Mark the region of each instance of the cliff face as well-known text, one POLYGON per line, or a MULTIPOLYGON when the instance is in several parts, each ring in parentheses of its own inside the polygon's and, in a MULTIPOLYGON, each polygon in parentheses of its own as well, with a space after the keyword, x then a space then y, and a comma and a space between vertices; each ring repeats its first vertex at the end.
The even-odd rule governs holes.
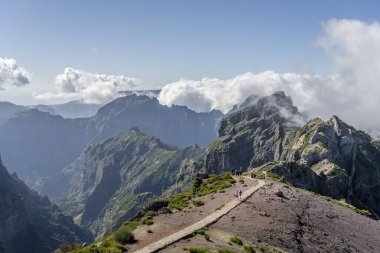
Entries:
POLYGON ((5 168, 0 161, 0 238, 1 246, 5 252, 50 252, 58 247, 61 243, 68 242, 75 242, 92 241, 92 235, 83 230, 74 224, 71 218, 62 214, 58 207, 54 205, 45 197, 41 197, 26 187, 24 183, 16 178, 9 175, 5 168))
MULTIPOLYGON (((370 136, 361 131, 355 129, 335 116, 325 122, 319 119, 311 120, 302 128, 298 131, 293 139, 289 143, 283 153, 280 160, 289 163, 293 163, 293 168, 301 166, 312 171, 314 175, 318 178, 320 182, 318 192, 328 195, 338 199, 343 198, 355 205, 380 213, 380 155, 378 142, 372 140, 370 136)), ((289 165, 283 164, 274 169, 281 175, 288 169, 280 169, 282 165, 286 167, 289 165)))
POLYGON ((164 144, 156 138, 144 134, 137 129, 132 129, 128 132, 92 145, 87 148, 83 155, 83 161, 77 164, 77 170, 82 171, 81 180, 65 198, 60 202, 63 209, 70 214, 76 217, 78 223, 90 228, 98 237, 111 230, 123 220, 130 218, 135 215, 141 205, 167 192, 179 191, 190 182, 194 174, 201 166, 197 164, 197 160, 204 152, 196 146, 180 149, 164 144))
POLYGON ((208 146, 205 161, 205 166, 208 172, 219 172, 223 170, 245 170, 250 167, 255 167, 268 162, 279 159, 282 153, 284 142, 293 135, 299 122, 302 122, 302 118, 296 107, 292 103, 291 99, 282 92, 278 92, 270 96, 261 98, 253 105, 239 111, 233 113, 221 120, 219 131, 219 138, 214 142, 208 146))
POLYGON ((343 198, 355 205, 372 211, 378 214, 380 213, 380 153, 379 142, 374 140, 367 134, 350 126, 335 116, 325 122, 320 119, 311 120, 300 129, 298 123, 302 123, 302 119, 290 99, 280 92, 260 99, 253 105, 230 115, 221 121, 218 140, 211 144, 207 149, 204 167, 209 172, 219 172, 223 170, 245 170, 263 165, 270 162, 275 162, 260 169, 271 170, 296 186, 315 191, 339 199, 343 198))

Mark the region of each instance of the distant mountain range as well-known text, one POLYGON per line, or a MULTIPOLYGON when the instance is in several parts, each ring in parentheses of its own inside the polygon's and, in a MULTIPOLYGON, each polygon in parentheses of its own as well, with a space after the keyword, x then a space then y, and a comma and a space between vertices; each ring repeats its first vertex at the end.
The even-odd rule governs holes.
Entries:
POLYGON ((93 104, 85 104, 78 101, 73 101, 66 103, 62 104, 50 105, 37 105, 27 106, 17 105, 12 103, 6 102, 0 102, 0 125, 6 123, 8 119, 17 116, 17 113, 33 109, 36 109, 42 112, 46 112, 52 115, 59 115, 65 118, 84 118, 94 116, 101 105, 93 104))
POLYGON ((193 148, 182 150, 178 150, 164 144, 156 138, 148 136, 136 129, 112 138, 99 142, 88 147, 78 160, 68 167, 67 171, 81 171, 80 181, 73 183, 70 193, 59 202, 62 209, 78 218, 80 224, 91 228, 92 232, 99 237, 113 228, 122 220, 132 217, 137 211, 139 206, 158 197, 163 193, 162 189, 172 188, 180 182, 182 190, 187 188, 196 173, 201 172, 206 174, 237 170, 245 171, 254 168, 260 173, 274 173, 280 175, 290 184, 339 199, 344 199, 361 208, 370 210, 376 217, 379 213, 380 162, 380 144, 362 132, 356 130, 335 117, 326 122, 316 119, 304 124, 304 119, 289 97, 282 92, 277 92, 270 96, 260 98, 246 107, 224 117, 220 123, 219 138, 204 149, 193 148), (175 154, 181 152, 180 159, 175 154), (171 164, 168 172, 167 164, 171 164), (190 158, 192 163, 185 159, 190 158))
POLYGON ((0 126, 0 151, 3 155, 3 160, 11 172, 16 171, 22 179, 26 181, 28 185, 35 186, 42 194, 47 194, 51 197, 56 197, 63 191, 59 187, 53 192, 49 190, 49 178, 58 173, 66 166, 76 160, 87 145, 96 141, 112 137, 127 131, 132 127, 137 126, 141 131, 159 138, 166 143, 180 147, 190 146, 196 144, 203 146, 214 140, 217 136, 216 128, 219 120, 224 114, 215 110, 209 113, 197 113, 183 106, 175 106, 169 107, 161 105, 156 98, 145 96, 130 95, 130 96, 121 97, 100 108, 95 116, 89 118, 67 119, 60 116, 40 111, 36 109, 21 111, 0 126))
MULTIPOLYGON (((164 106, 153 96, 131 94, 114 100, 98 109, 96 115, 86 118, 67 119, 48 111, 43 107, 25 110, 11 104, 2 104, 6 109, 1 115, 6 121, 0 125, 0 150, 5 165, 40 192, 54 199, 65 213, 73 216, 76 223, 89 229, 97 239, 113 230, 125 220, 134 216, 142 205, 189 188, 197 173, 204 175, 229 171, 253 171, 253 175, 260 178, 273 177, 279 181, 340 200, 369 211, 372 218, 378 219, 380 215, 380 142, 372 138, 364 132, 356 129, 335 116, 326 121, 317 118, 307 121, 285 92, 276 92, 270 96, 260 97, 252 96, 225 115, 218 111, 206 113, 197 113, 183 106, 164 106)), ((26 189, 40 205, 51 206, 50 201, 26 189)), ((4 172, 6 181, 21 181, 4 172)), ((0 243, 7 248, 9 239, 2 239, 0 230, 0 243)), ((14 207, 15 210, 25 210, 21 204, 14 207)), ((8 192, 8 182, 0 192, 8 192)), ((54 212, 60 212, 57 206, 54 212)), ((79 240, 83 237, 74 237, 79 240)))

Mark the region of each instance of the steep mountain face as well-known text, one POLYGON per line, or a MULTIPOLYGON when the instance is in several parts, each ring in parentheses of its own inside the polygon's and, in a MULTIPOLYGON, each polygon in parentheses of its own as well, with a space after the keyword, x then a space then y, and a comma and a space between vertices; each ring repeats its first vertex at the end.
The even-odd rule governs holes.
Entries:
POLYGON ((261 99, 252 106, 232 114, 222 120, 219 132, 220 137, 208 147, 206 157, 204 169, 211 172, 215 171, 247 169, 257 167, 275 161, 257 170, 274 172, 295 185, 304 188, 339 199, 343 198, 357 206, 373 211, 375 215, 380 213, 380 154, 379 143, 363 132, 355 129, 342 121, 336 116, 325 122, 319 119, 310 120, 303 128, 297 127, 297 123, 301 122, 301 117, 289 98, 281 92, 261 99))
POLYGON ((218 120, 222 117, 222 113, 218 111, 213 111, 209 113, 197 113, 184 106, 175 106, 169 107, 161 105, 157 99, 146 96, 133 95, 119 98, 99 109, 98 114, 89 120, 94 126, 100 137, 105 138, 112 137, 132 127, 136 126, 143 132, 154 136, 166 143, 180 147, 190 146, 196 144, 202 146, 207 145, 217 137, 216 128, 218 120))
MULTIPOLYGON (((342 121, 336 116, 325 122, 319 119, 315 119, 310 121, 302 128, 298 131, 294 137, 288 144, 282 155, 281 160, 287 162, 275 166, 272 170, 278 174, 283 175, 290 181, 295 181, 296 175, 289 177, 289 172, 292 173, 301 167, 312 172, 310 175, 317 179, 319 183, 313 186, 306 184, 309 188, 338 199, 344 198, 353 204, 380 214, 380 155, 379 142, 373 140, 370 136, 359 130, 357 130, 342 121)), ((306 181, 311 181, 309 177, 305 177, 306 181)))
POLYGON ((76 164, 78 171, 82 171, 81 179, 77 186, 60 202, 60 206, 67 212, 76 217, 76 221, 80 224, 89 227, 95 235, 101 236, 108 232, 122 221, 135 215, 141 205, 167 192, 176 191, 189 183, 195 172, 202 166, 197 164, 197 159, 203 154, 203 150, 196 146, 180 149, 164 144, 158 139, 144 134, 137 129, 132 129, 126 133, 117 136, 94 144, 89 146, 84 153, 84 159, 76 164))
POLYGON ((65 119, 60 116, 53 115, 36 110, 23 111, 0 126, 0 151, 3 155, 3 160, 11 172, 16 171, 23 180, 29 185, 40 192, 54 198, 59 196, 69 188, 68 182, 74 178, 76 172, 64 167, 75 161, 89 143, 115 136, 135 126, 139 127, 142 131, 159 138, 168 144, 183 147, 197 144, 202 146, 206 145, 217 137, 216 128, 217 123, 222 114, 216 111, 208 113, 197 113, 181 106, 175 106, 169 107, 161 105, 156 98, 145 96, 130 95, 125 97, 121 97, 102 107, 94 117, 77 119, 65 119), (62 183, 55 186, 57 180, 62 183), (61 180, 62 174, 66 180, 61 180))
POLYGON ((92 237, 90 233, 83 230, 76 225, 71 218, 62 214, 58 207, 52 204, 46 197, 42 198, 32 191, 21 181, 14 177, 10 176, 0 160, 0 241, 1 247, 6 253, 21 252, 50 252, 55 249, 61 244, 65 242, 78 242, 91 241, 92 237))
POLYGON ((284 145, 283 141, 289 138, 297 130, 296 126, 302 121, 302 117, 292 102, 290 97, 285 96, 284 92, 279 92, 270 96, 261 98, 253 105, 231 114, 220 121, 219 138, 214 142, 208 146, 205 161, 205 168, 210 172, 220 172, 223 170, 245 170, 249 167, 255 167, 268 162, 279 159, 284 145))
POLYGON ((50 176, 53 173, 57 172, 65 166, 77 158, 78 155, 90 139, 93 134, 87 132, 86 126, 86 122, 82 120, 68 120, 64 119, 60 116, 56 116, 34 109, 21 112, 15 117, 10 119, 0 127, 0 150, 3 155, 3 161, 12 172, 16 171, 21 178, 29 185, 33 185, 38 178, 50 176))

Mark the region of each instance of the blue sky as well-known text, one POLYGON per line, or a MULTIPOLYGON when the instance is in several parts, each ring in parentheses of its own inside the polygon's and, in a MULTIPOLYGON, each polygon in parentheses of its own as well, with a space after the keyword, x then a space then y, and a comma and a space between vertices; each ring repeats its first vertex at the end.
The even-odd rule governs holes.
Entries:
POLYGON ((0 5, 0 57, 16 59, 17 63, 32 73, 31 83, 26 88, 8 88, 0 92, 0 100, 9 100, 19 103, 33 103, 31 92, 40 92, 51 91, 54 86, 54 78, 68 67, 95 73, 122 75, 141 79, 141 88, 156 88, 183 78, 198 80, 204 77, 230 78, 248 71, 256 73, 266 70, 281 72, 305 72, 304 65, 311 67, 314 72, 323 74, 329 71, 329 63, 321 49, 316 44, 316 40, 322 31, 322 22, 335 18, 358 19, 367 22, 379 20, 380 3, 376 1, 193 1, 111 1, 87 0, 65 1, 1 0, 0 5))

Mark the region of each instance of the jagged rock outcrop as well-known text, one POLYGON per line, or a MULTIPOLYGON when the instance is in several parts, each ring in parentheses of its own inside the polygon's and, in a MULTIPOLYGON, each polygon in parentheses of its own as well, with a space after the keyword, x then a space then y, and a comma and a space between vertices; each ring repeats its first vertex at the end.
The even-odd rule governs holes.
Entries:
POLYGON ((210 172, 226 170, 245 170, 263 165, 273 161, 278 162, 270 166, 265 166, 266 169, 280 175, 285 180, 297 186, 339 199, 345 199, 349 202, 364 209, 368 209, 378 215, 380 214, 380 155, 379 142, 374 140, 367 134, 350 126, 335 116, 325 122, 320 119, 311 120, 301 128, 296 124, 301 122, 302 118, 290 99, 282 91, 267 97, 261 98, 253 105, 230 115, 221 121, 218 139, 207 148, 204 169, 210 172))
POLYGON ((338 199, 343 198, 355 205, 380 213, 380 153, 376 142, 368 135, 361 131, 355 129, 335 116, 325 122, 319 119, 315 119, 310 121, 302 128, 297 133, 287 146, 286 150, 282 153, 282 160, 289 162, 297 162, 297 164, 311 169, 313 173, 319 177, 321 181, 319 192, 325 195, 328 195, 338 199))
POLYGON ((219 172, 223 170, 245 170, 250 167, 255 167, 274 160, 278 160, 281 156, 284 143, 297 129, 296 128, 303 119, 297 109, 293 104, 291 98, 286 96, 283 92, 278 92, 270 96, 261 98, 253 105, 231 114, 220 121, 219 137, 216 141, 208 146, 205 161, 205 168, 210 172, 219 172))
POLYGON ((0 160, 0 252, 3 247, 3 250, 8 253, 36 252, 47 253, 57 248, 60 244, 68 242, 88 242, 92 241, 92 235, 88 232, 75 225, 71 217, 66 216, 62 214, 58 207, 50 202, 47 197, 41 197, 35 192, 31 190, 21 181, 14 177, 10 176, 0 160))
POLYGON ((122 221, 134 216, 141 205, 165 193, 175 192, 181 190, 190 183, 196 171, 200 169, 201 165, 197 163, 197 159, 203 155, 203 150, 196 146, 180 149, 164 144, 158 139, 140 132, 136 127, 125 133, 117 136, 94 144, 88 147, 84 153, 82 167, 77 169, 82 171, 81 179, 68 196, 60 201, 62 208, 71 215, 75 216, 78 223, 90 228, 96 236, 101 236, 110 231, 122 221))

